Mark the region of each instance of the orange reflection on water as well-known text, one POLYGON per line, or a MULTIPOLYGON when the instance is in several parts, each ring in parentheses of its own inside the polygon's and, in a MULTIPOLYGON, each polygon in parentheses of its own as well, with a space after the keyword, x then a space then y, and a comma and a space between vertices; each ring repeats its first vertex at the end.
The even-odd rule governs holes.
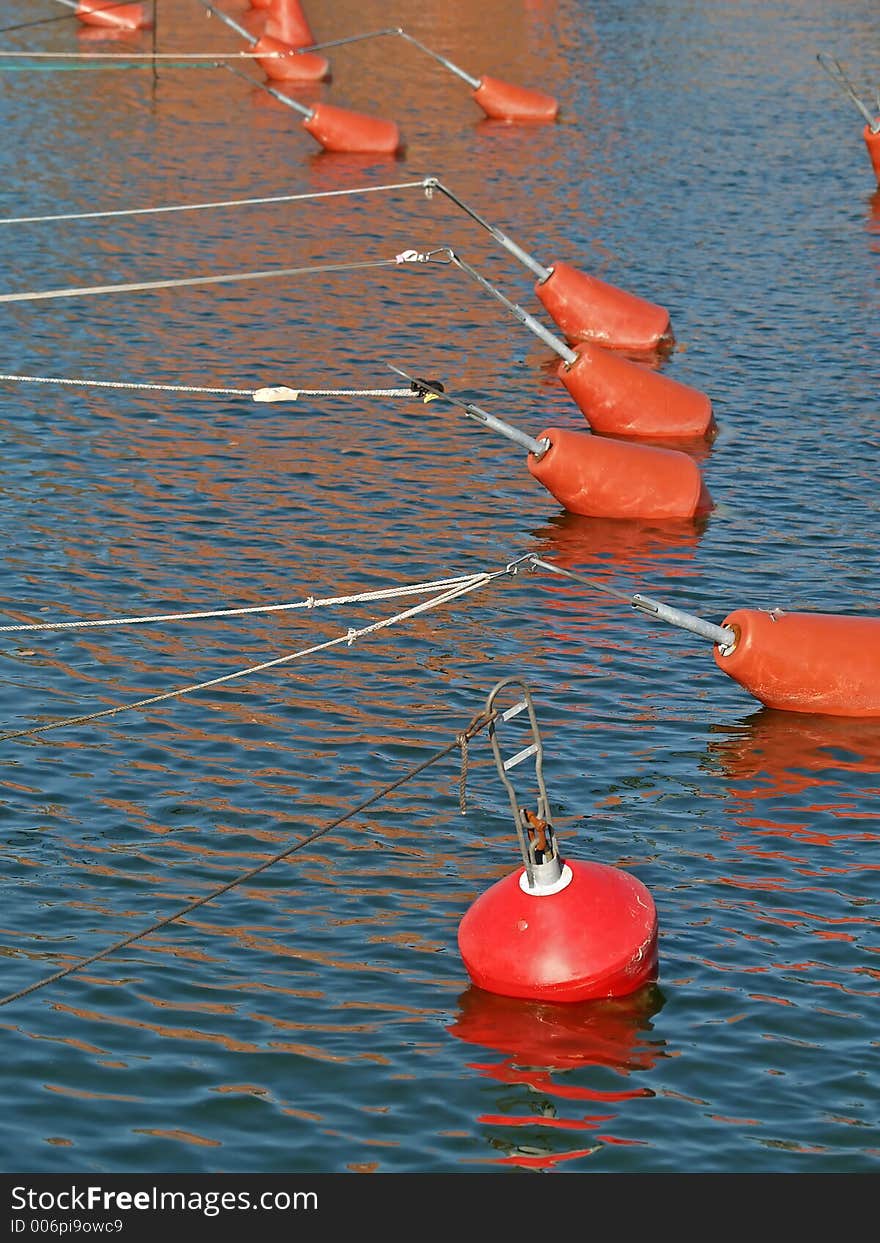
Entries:
MULTIPOLYGON (((725 775, 735 784, 730 793, 744 809, 754 811, 754 803, 821 789, 823 802, 804 808, 851 819, 855 814, 850 791, 842 779, 847 774, 880 774, 880 725, 876 720, 823 716, 762 709, 746 720, 743 726, 708 744, 708 755, 719 763, 725 775), (833 799, 833 791, 839 792, 839 800, 833 799)), ((804 825, 803 831, 819 843, 833 840, 827 833, 815 834, 804 825)), ((873 819, 880 815, 861 808, 857 814, 859 819, 873 819)), ((859 794, 880 792, 880 782, 859 794)), ((873 834, 858 834, 872 841, 873 834)))
MULTIPOLYGON (((567 1005, 530 1002, 496 995, 471 986, 459 998, 459 1012, 447 1030, 460 1040, 504 1054, 503 1061, 467 1063, 483 1076, 502 1084, 523 1086, 529 1112, 482 1113, 475 1120, 480 1125, 507 1128, 537 1127, 545 1131, 595 1130, 613 1122, 619 1112, 607 1106, 654 1095, 649 1088, 636 1086, 617 1090, 585 1085, 581 1073, 578 1084, 564 1081, 568 1072, 600 1068, 624 1077, 651 1069, 659 1056, 668 1055, 644 1037, 652 1028, 651 1020, 664 1003, 658 987, 651 985, 627 997, 567 1005), (549 1096, 561 1101, 593 1102, 603 1107, 601 1113, 561 1118, 549 1096)), ((496 1163, 541 1168, 591 1154, 601 1144, 638 1142, 602 1134, 593 1147, 558 1153, 538 1153, 513 1140, 492 1139, 492 1144, 510 1147, 510 1153, 496 1163)))

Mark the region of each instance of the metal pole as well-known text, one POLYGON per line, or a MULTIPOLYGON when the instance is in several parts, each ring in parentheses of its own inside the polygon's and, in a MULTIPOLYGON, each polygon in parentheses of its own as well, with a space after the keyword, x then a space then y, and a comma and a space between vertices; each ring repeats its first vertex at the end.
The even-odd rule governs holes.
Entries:
POLYGON ((436 178, 425 179, 425 189, 437 189, 485 229, 516 258, 528 268, 542 282, 546 281, 552 273, 551 269, 546 268, 542 265, 499 229, 491 224, 460 199, 436 178))
POLYGON ((725 653, 736 645, 736 632, 730 627, 718 626, 694 615, 664 604, 640 594, 631 595, 609 588, 605 585, 532 555, 529 559, 531 564, 583 583, 618 597, 640 611, 711 640, 725 653))
POLYGON ((509 309, 518 319, 556 352, 569 367, 579 356, 559 338, 550 332, 537 320, 519 306, 508 299, 473 268, 462 260, 449 248, 444 248, 451 261, 474 278, 494 297, 509 309))
POLYGON ((404 32, 399 28, 385 28, 379 30, 317 43, 296 50, 310 52, 349 44, 373 38, 391 35, 400 35, 404 32))
POLYGON ((209 14, 217 16, 228 26, 243 37, 253 47, 259 40, 252 35, 230 17, 209 3, 205 3, 205 7, 209 14))
POLYGON ((480 80, 471 76, 446 58, 435 52, 398 27, 397 33, 448 69, 467 83, 475 90, 480 87, 480 80))
POLYGON ((417 390, 429 392, 436 397, 462 409, 471 418, 524 448, 539 460, 544 456, 551 446, 549 439, 537 440, 476 406, 451 395, 427 381, 415 379, 395 366, 388 364, 391 370, 409 381, 417 390))
POLYGON ((226 62, 217 62, 217 67, 222 67, 247 82, 262 89, 283 103, 292 108, 308 119, 313 115, 313 110, 289 98, 277 90, 235 69, 226 62))

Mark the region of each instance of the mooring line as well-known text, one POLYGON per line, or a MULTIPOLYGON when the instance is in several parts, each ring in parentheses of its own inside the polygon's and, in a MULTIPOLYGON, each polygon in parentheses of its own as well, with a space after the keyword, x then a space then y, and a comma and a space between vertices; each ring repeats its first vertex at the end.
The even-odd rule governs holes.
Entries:
POLYGON ((161 206, 65 213, 61 214, 0 218, 0 225, 28 224, 180 212, 235 207, 268 205, 310 200, 394 191, 404 189, 421 188, 427 191, 433 187, 428 185, 434 179, 423 179, 418 181, 356 187, 347 189, 222 200, 188 204, 175 204, 161 206))
POLYGON ((310 596, 301 601, 270 605, 261 605, 236 608, 108 618, 9 625, 0 626, 0 632, 33 632, 37 631, 126 625, 234 617, 246 615, 303 609, 309 610, 355 603, 369 603, 437 591, 472 582, 476 575, 463 575, 455 577, 431 580, 418 583, 339 596, 318 598, 310 596))
POLYGON ((497 719, 498 713, 482 709, 452 741, 333 821, 282 850, 275 855, 167 916, 97 952, 17 991, 0 998, 0 1006, 6 1005, 88 966, 174 922, 239 885, 245 883, 277 863, 289 857, 352 818, 448 755, 457 747, 465 751, 468 741, 497 719))
POLYGON ((85 724, 126 711, 136 710, 188 694, 231 682, 240 678, 281 666, 342 644, 350 646, 358 639, 452 601, 488 584, 498 578, 515 572, 521 558, 498 571, 477 573, 471 579, 397 614, 361 628, 349 628, 346 633, 335 638, 283 656, 201 682, 95 712, 61 719, 56 721, 0 735, 0 743, 44 733, 64 727, 85 724))
POLYGON ((285 51, 271 52, 237 51, 233 52, 205 53, 103 52, 55 52, 0 49, 0 61, 7 58, 22 58, 48 60, 119 60, 132 61, 143 60, 148 61, 168 59, 193 61, 243 58, 252 59, 258 57, 262 60, 289 59, 291 54, 285 51))
POLYGON ((29 302, 62 298, 189 287, 320 273, 335 272, 396 266, 400 261, 400 257, 393 259, 317 265, 304 267, 264 270, 199 277, 171 279, 50 290, 0 294, 0 303, 29 302))
POLYGON ((315 397, 414 397, 414 388, 313 389, 275 385, 251 389, 246 389, 166 384, 146 382, 94 380, 84 378, 52 377, 1 373, 0 381, 90 387, 120 390, 167 392, 199 395, 247 397, 256 402, 265 403, 284 401, 296 401, 300 396, 315 397))

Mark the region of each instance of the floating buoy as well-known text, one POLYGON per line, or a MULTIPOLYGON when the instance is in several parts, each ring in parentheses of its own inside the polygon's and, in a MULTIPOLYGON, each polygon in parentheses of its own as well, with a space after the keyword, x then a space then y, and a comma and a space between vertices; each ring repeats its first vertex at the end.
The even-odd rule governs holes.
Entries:
POLYGON ((665 308, 580 271, 565 263, 555 262, 550 268, 546 277, 538 280, 534 288, 536 294, 553 320, 571 342, 591 341, 604 346, 638 354, 655 352, 672 348, 674 341, 669 312, 665 308))
POLYGON ((482 75, 473 91, 472 97, 490 119, 506 121, 547 122, 554 120, 558 113, 558 103, 555 98, 545 93, 511 84, 488 75, 482 75))
POLYGON ((527 460, 528 469, 566 509, 573 513, 600 518, 639 519, 695 518, 710 513, 714 505, 696 462, 686 453, 673 449, 623 442, 568 429, 548 428, 537 439, 550 442, 541 456, 530 453, 527 460))
POLYGON ((391 369, 411 382, 414 388, 460 408, 472 419, 528 450, 527 468, 568 511, 577 514, 600 518, 649 519, 693 518, 710 512, 714 506, 697 464, 690 455, 675 449, 605 439, 587 432, 549 427, 537 439, 469 402, 464 401, 425 381, 417 381, 393 365, 391 369))
MULTIPOLYGON (((739 609, 731 612, 720 626, 639 593, 629 597, 629 604, 641 612, 711 640, 715 664, 767 707, 787 711, 831 716, 873 718, 880 717, 880 618, 833 614, 739 609)), ((532 554, 527 559, 532 565, 605 590, 604 585, 532 554)))
POLYGON ((705 394, 591 342, 580 342, 570 347, 527 312, 511 301, 449 247, 442 247, 451 262, 471 276, 504 305, 528 328, 555 351, 562 361, 557 373, 593 430, 604 434, 661 438, 689 438, 714 435, 716 428, 710 400, 705 394))
POLYGON ((130 31, 151 29, 152 20, 141 3, 130 4, 108 5, 107 0, 77 0, 75 11, 75 16, 86 25, 101 26, 130 31))
POLYGON ((535 291, 550 315, 571 342, 591 340, 606 347, 641 354, 669 353, 675 343, 669 313, 662 307, 581 272, 567 264, 557 262, 548 268, 539 262, 498 228, 487 221, 436 178, 425 179, 426 194, 437 189, 485 229, 511 254, 537 277, 535 291))
POLYGON ((524 865, 490 887, 469 907, 458 927, 458 946, 472 983, 490 993, 533 1000, 567 1003, 628 995, 658 977, 658 919, 649 890, 635 877, 610 865, 562 860, 550 816, 542 772, 543 752, 531 697, 525 684, 513 678, 498 683, 487 699, 486 713, 494 713, 501 690, 518 685, 523 698, 490 722, 489 735, 497 768, 509 796, 524 865), (535 814, 520 805, 508 775, 512 768, 534 754, 539 806, 535 814), (498 725, 527 710, 532 744, 504 760, 498 743, 498 725))
POLYGON ((256 62, 270 80, 289 82, 315 82, 329 79, 329 62, 324 57, 307 52, 299 52, 295 46, 279 37, 266 33, 258 37, 253 36, 233 19, 211 4, 205 4, 207 12, 216 16, 245 39, 251 48, 256 62))
POLYGON ((863 135, 877 183, 880 188, 880 117, 878 117, 872 125, 866 124, 863 131, 863 135))
POLYGON ((264 34, 272 38, 277 39, 294 48, 301 48, 315 43, 314 37, 302 8, 298 0, 269 0, 264 30, 264 34))
POLYGON ((537 883, 534 887, 522 886, 525 870, 518 870, 491 887, 474 902, 460 923, 458 938, 460 953, 472 982, 484 990, 506 996, 558 1002, 574 1002, 627 995, 658 976, 658 923, 654 903, 645 885, 629 874, 608 865, 571 861, 560 866, 559 889, 537 883))
POLYGON ((330 80, 330 65, 326 59, 316 54, 297 51, 285 42, 264 33, 253 44, 254 58, 269 80, 289 82, 313 82, 330 80))
POLYGON ((395 123, 331 105, 320 103, 311 108, 289 98, 280 92, 241 73, 228 64, 223 64, 224 68, 265 91, 281 102, 303 115, 303 126, 326 151, 333 152, 388 154, 399 155, 403 149, 400 133, 395 123))
POLYGON ((398 154, 401 150, 401 141, 398 128, 395 123, 319 102, 309 113, 302 125, 325 150, 332 152, 352 152, 398 154))
POLYGON ((310 50, 319 50, 385 36, 398 36, 411 43, 471 86, 474 100, 491 119, 504 121, 547 122, 554 120, 558 114, 558 103, 555 98, 543 92, 514 85, 486 75, 479 79, 467 73, 448 59, 434 51, 398 26, 354 35, 310 45, 310 50))
POLYGON ((736 636, 732 644, 712 648, 716 665, 766 706, 796 712, 859 717, 880 717, 880 618, 815 613, 738 609, 729 614, 722 624, 736 636))
POLYGON ((607 434, 655 437, 688 438, 713 436, 717 430, 710 398, 700 391, 590 342, 579 342, 573 348, 574 360, 560 362, 556 373, 594 431, 607 434))

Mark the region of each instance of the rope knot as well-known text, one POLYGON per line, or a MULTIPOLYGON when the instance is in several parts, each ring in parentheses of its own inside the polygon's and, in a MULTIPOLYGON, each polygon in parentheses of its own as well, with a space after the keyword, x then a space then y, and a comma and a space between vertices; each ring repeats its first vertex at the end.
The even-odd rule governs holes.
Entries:
POLYGON ((354 628, 349 628, 346 637, 346 644, 350 647, 354 643, 358 636, 358 631, 354 628))
POLYGON ((397 264, 408 263, 425 263, 429 262, 430 256, 425 253, 419 252, 414 249, 408 249, 395 256, 395 261, 397 264))

